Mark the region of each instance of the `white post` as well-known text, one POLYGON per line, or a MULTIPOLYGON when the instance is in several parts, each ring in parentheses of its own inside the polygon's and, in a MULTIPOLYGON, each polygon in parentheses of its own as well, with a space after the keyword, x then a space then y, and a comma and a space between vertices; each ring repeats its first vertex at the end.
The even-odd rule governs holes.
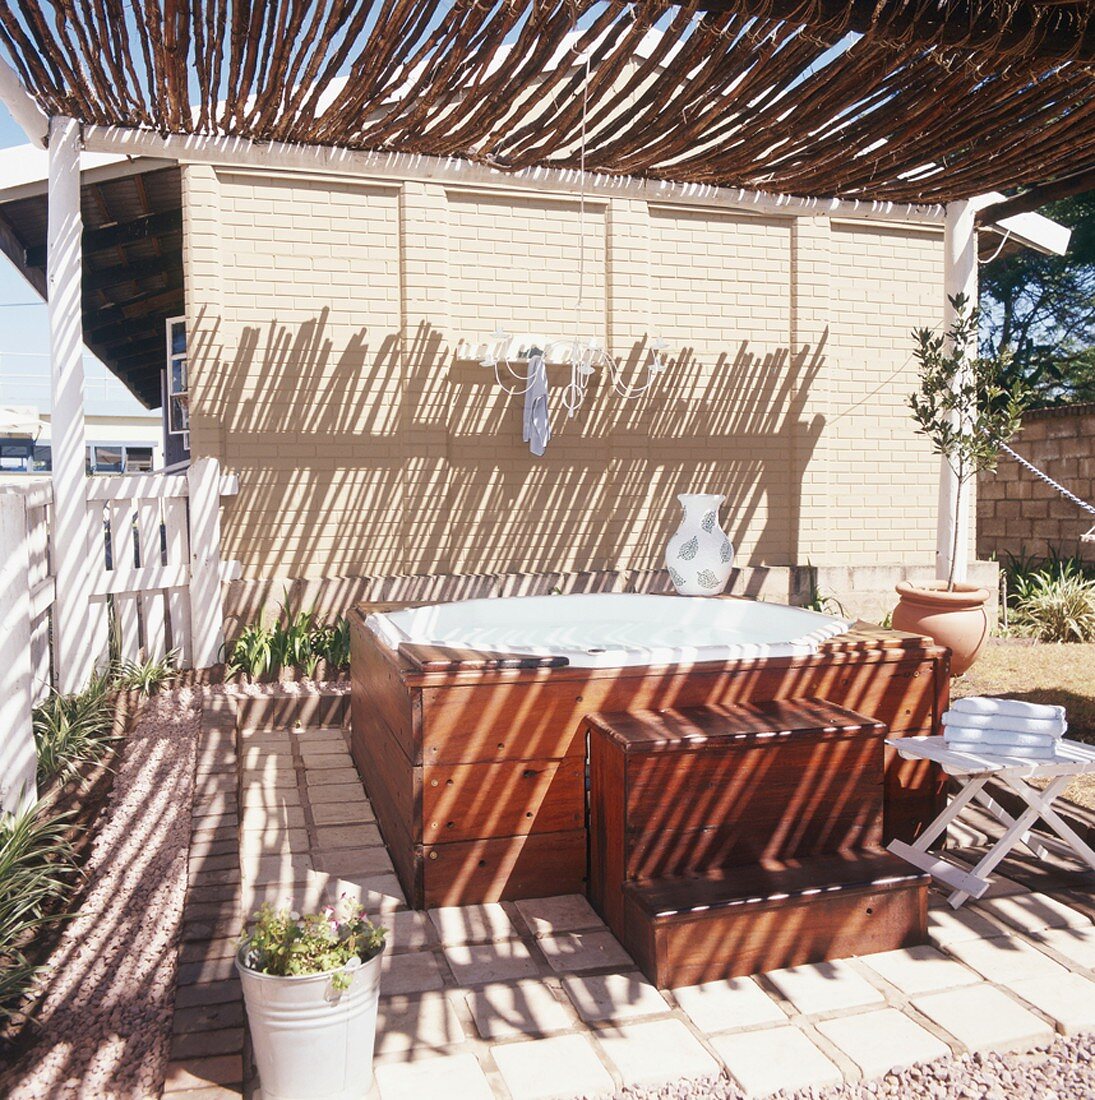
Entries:
POLYGON ((26 90, 14 68, 0 56, 0 100, 8 109, 16 123, 23 129, 29 141, 38 146, 47 146, 49 121, 37 103, 26 90))
POLYGON ((0 635, 0 811, 16 813, 36 802, 36 755, 31 716, 34 692, 31 634, 30 560, 25 498, 17 492, 0 490, 0 623, 4 623, 0 635))
MULTIPOLYGON (((948 203, 944 226, 944 325, 948 330, 955 322, 955 312, 950 299, 960 294, 965 295, 968 310, 977 306, 977 269, 976 204, 967 200, 948 203)), ((968 571, 972 482, 968 482, 959 497, 958 479, 945 460, 941 459, 940 469, 936 561, 937 577, 946 578, 950 572, 956 523, 958 529, 957 550, 954 561, 954 579, 958 582, 966 581, 968 571)))
POLYGON ((193 460, 187 472, 189 500, 190 538, 190 606, 193 667, 199 669, 211 667, 220 661, 223 639, 223 610, 221 593, 220 544, 220 469, 217 459, 207 457, 193 460))
POLYGON ((87 507, 85 463, 84 375, 82 358, 80 156, 81 142, 79 124, 73 119, 57 117, 50 121, 49 153, 47 274, 52 380, 52 407, 51 424, 54 503, 54 554, 56 586, 53 627, 55 663, 59 691, 66 693, 83 689, 93 672, 94 650, 91 634, 89 553, 92 546, 87 507))

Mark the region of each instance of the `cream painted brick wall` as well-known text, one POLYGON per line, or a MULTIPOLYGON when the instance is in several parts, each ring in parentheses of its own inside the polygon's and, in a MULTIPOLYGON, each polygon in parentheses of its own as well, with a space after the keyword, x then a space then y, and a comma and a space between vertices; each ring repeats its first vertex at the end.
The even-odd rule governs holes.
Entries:
POLYGON ((187 167, 184 172, 186 290, 192 352, 192 443, 194 455, 212 454, 240 473, 241 489, 224 516, 226 555, 242 560, 246 577, 656 568, 678 516, 675 493, 700 490, 726 493, 724 520, 744 565, 887 564, 932 554, 936 463, 913 434, 903 399, 913 380, 910 328, 937 322, 942 292, 942 236, 919 230, 661 206, 625 198, 587 201, 584 217, 574 196, 493 193, 412 180, 400 186, 187 167), (514 332, 604 338, 631 378, 641 381, 652 338, 667 339, 673 363, 655 390, 634 402, 622 402, 596 377, 581 413, 568 420, 559 400, 569 372, 552 366, 554 439, 540 460, 521 442, 522 400, 500 394, 488 370, 455 356, 459 342, 483 340, 500 324, 514 332))

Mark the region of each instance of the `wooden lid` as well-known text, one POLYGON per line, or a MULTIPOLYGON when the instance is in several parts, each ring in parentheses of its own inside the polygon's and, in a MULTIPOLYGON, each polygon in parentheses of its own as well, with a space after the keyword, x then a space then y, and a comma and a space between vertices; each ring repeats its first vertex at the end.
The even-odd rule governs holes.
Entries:
POLYGON ((626 751, 653 751, 659 748, 670 750, 717 740, 754 740, 862 732, 883 736, 887 728, 882 723, 824 700, 799 697, 768 702, 730 705, 712 704, 700 707, 662 710, 599 712, 587 716, 587 723, 608 735, 626 751))

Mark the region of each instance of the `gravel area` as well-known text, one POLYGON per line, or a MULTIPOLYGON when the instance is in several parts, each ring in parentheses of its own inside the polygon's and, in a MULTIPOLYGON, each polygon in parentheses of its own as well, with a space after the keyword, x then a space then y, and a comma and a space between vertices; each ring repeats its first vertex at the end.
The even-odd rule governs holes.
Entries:
POLYGON ((350 694, 350 680, 318 681, 306 679, 272 682, 245 683, 241 681, 211 685, 203 689, 211 695, 223 695, 235 697, 263 697, 302 696, 322 694, 350 694))
MULTIPOLYGON (((801 1100, 868 1100, 921 1097, 939 1100, 1093 1100, 1095 1096, 1095 1035, 1084 1034, 1024 1053, 1006 1054, 975 1054, 923 1064, 867 1082, 779 1095, 801 1100)), ((616 1094, 616 1100, 743 1100, 745 1094, 731 1082, 723 1079, 682 1082, 654 1090, 627 1089, 616 1094)))
POLYGON ((0 1093, 12 1100, 65 1100, 76 1097, 133 1098, 159 1095, 167 1062, 173 1013, 177 942, 185 897, 195 757, 200 711, 196 694, 187 688, 148 700, 126 741, 104 821, 85 868, 89 885, 80 911, 68 924, 42 975, 40 1000, 34 1014, 40 1039, 0 1084, 0 1093))

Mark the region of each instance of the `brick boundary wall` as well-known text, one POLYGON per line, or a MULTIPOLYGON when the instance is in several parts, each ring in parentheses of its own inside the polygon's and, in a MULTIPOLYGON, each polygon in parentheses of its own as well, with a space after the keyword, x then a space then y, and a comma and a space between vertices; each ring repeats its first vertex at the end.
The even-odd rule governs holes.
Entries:
MULTIPOLYGON (((978 480, 977 503, 977 557, 1006 561, 1008 554, 1044 559, 1056 553, 1063 556, 1079 555, 1095 563, 1095 544, 1079 541, 1095 520, 1003 453, 996 473, 983 474, 978 480)), ((1076 406, 1033 410, 1024 415, 1022 431, 1012 446, 1022 456, 1084 500, 1095 503, 1095 403, 1076 406)))

